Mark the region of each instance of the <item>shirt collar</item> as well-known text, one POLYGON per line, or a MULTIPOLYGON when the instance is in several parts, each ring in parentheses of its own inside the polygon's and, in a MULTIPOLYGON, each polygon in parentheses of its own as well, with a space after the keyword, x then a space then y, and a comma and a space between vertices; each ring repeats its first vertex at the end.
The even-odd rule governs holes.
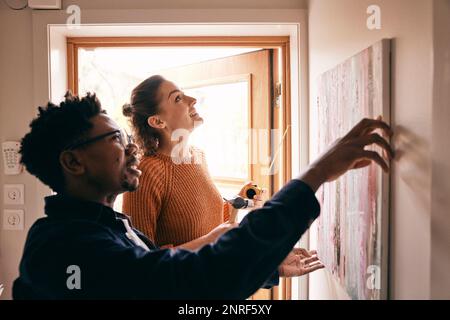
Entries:
POLYGON ((121 213, 115 211, 111 208, 100 203, 78 199, 67 195, 57 194, 45 198, 45 212, 48 217, 63 219, 83 219, 95 221, 114 221, 118 219, 129 219, 129 217, 121 213))

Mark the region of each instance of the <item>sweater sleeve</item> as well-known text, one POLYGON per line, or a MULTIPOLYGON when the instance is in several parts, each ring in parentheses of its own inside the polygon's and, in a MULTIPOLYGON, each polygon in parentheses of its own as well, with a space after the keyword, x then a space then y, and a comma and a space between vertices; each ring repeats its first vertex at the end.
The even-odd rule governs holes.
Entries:
POLYGON ((140 169, 142 172, 139 189, 133 192, 128 192, 124 194, 123 205, 123 213, 130 215, 134 226, 146 235, 150 239, 154 242, 156 241, 157 223, 158 219, 162 210, 168 183, 165 178, 165 171, 164 164, 157 160, 153 160, 144 162, 140 169))
POLYGON ((223 222, 227 222, 229 220, 230 216, 230 208, 228 203, 224 201, 223 204, 223 222))

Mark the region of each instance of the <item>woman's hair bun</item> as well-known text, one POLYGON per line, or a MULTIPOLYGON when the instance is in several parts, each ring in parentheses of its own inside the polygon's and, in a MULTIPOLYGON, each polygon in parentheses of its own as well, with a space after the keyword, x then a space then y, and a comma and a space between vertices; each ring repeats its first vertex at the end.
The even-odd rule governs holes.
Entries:
POLYGON ((133 109, 131 105, 132 104, 127 103, 122 106, 122 112, 125 117, 131 117, 133 113, 133 109))

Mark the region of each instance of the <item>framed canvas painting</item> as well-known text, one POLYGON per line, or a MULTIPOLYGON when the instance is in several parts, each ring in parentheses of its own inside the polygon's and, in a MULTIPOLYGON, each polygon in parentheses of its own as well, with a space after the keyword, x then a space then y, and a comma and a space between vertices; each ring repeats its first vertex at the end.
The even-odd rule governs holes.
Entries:
MULTIPOLYGON (((334 182, 325 184, 317 193, 322 209, 318 224, 317 252, 328 270, 338 281, 352 299, 387 299, 388 262, 389 178, 377 165, 373 164, 368 167, 351 171, 334 182)), ((317 106, 317 122, 318 134, 317 153, 321 152, 338 138, 342 136, 364 117, 376 118, 380 114, 388 124, 390 120, 390 40, 381 40, 320 76, 318 85, 317 106)))

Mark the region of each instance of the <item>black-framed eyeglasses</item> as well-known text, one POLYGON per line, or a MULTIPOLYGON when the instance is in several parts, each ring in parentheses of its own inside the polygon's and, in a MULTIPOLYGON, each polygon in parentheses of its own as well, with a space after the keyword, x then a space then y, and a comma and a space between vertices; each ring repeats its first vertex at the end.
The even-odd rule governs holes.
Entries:
POLYGON ((127 130, 114 130, 94 137, 77 142, 70 144, 63 149, 64 150, 73 150, 81 147, 98 141, 106 137, 114 135, 118 135, 120 139, 120 141, 124 148, 133 142, 132 136, 125 131, 127 130))

